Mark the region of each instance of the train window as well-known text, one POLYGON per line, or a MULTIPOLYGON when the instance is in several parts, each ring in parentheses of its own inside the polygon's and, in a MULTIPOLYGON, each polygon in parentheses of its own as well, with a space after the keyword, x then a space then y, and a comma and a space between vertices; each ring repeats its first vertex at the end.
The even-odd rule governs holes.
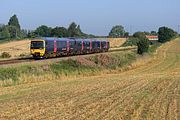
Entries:
POLYGON ((106 46, 106 42, 104 40, 102 43, 102 48, 105 48, 106 46))
POLYGON ((37 49, 44 48, 44 42, 42 41, 32 41, 31 44, 31 49, 37 49))
POLYGON ((70 48, 74 48, 75 44, 75 41, 70 41, 70 48))
POLYGON ((66 48, 67 46, 67 42, 65 41, 58 41, 57 43, 57 47, 60 48, 66 48))
POLYGON ((88 41, 84 41, 84 46, 86 47, 90 47, 90 42, 88 41))
POLYGON ((62 41, 61 44, 62 44, 62 48, 66 48, 67 46, 67 42, 66 41, 62 41))
POLYGON ((77 47, 80 48, 82 47, 82 41, 76 41, 77 47))
POLYGON ((96 48, 96 41, 93 41, 92 44, 93 48, 96 48))
POLYGON ((100 41, 97 41, 97 47, 100 47, 100 41))
POLYGON ((53 42, 49 42, 48 46, 49 46, 50 49, 53 49, 54 47, 54 40, 53 42))

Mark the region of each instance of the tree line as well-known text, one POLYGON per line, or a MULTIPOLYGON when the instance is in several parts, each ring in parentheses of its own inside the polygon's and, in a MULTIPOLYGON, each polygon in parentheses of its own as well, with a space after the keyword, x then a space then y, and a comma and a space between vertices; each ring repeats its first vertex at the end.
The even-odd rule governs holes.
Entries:
MULTIPOLYGON (((34 30, 30 31, 31 30, 27 30, 21 29, 21 27, 19 23, 19 21, 16 15, 13 15, 9 20, 8 25, 0 25, 0 40, 9 39, 20 39, 27 38, 46 37, 61 37, 59 38, 65 37, 84 38, 94 38, 103 37, 101 36, 97 36, 90 34, 83 33, 80 27, 80 25, 78 25, 74 22, 71 23, 68 28, 62 27, 58 27, 58 26, 54 28, 43 25, 40 26, 34 30)), ((149 47, 149 41, 146 37, 146 35, 158 35, 159 39, 158 42, 163 43, 164 43, 171 40, 179 34, 172 29, 167 27, 160 27, 158 31, 159 32, 154 31, 148 32, 135 32, 133 36, 129 36, 129 33, 125 31, 124 27, 121 25, 115 25, 117 26, 113 26, 109 33, 109 35, 105 37, 115 38, 124 37, 128 37, 128 39, 125 43, 124 46, 134 45, 138 46, 138 53, 141 54, 148 51, 149 47)))
POLYGON ((59 38, 65 37, 69 37, 86 38, 90 38, 107 37, 111 37, 115 38, 122 37, 128 37, 129 35, 129 33, 125 31, 124 27, 120 25, 112 26, 114 27, 110 30, 109 35, 105 36, 98 36, 90 34, 83 33, 80 27, 80 25, 78 25, 74 22, 71 23, 68 28, 58 26, 54 28, 46 26, 47 25, 42 25, 37 28, 34 30, 29 30, 21 29, 21 27, 18 19, 16 15, 13 15, 9 20, 8 24, 6 25, 0 25, 0 40, 7 39, 20 39, 27 38, 44 37, 61 37, 59 38))
MULTIPOLYGON (((114 38, 125 37, 129 37, 129 33, 125 31, 124 27, 121 25, 117 25, 112 27, 112 28, 107 36, 96 36, 91 34, 87 34, 81 31, 80 25, 78 25, 74 22, 71 23, 68 28, 58 26, 54 28, 43 25, 40 26, 34 30, 29 30, 21 29, 21 27, 18 19, 16 15, 13 15, 9 20, 8 24, 6 25, 0 25, 0 40, 5 39, 20 39, 27 38, 44 37, 60 37, 60 38, 64 37, 68 37, 85 38, 90 38, 107 37, 114 38)), ((156 31, 152 31, 151 33, 145 32, 146 34, 151 35, 157 35, 156 31)))
POLYGON ((27 31, 22 29, 21 29, 18 19, 16 15, 13 15, 9 20, 8 24, 6 25, 0 25, 0 39, 9 39, 18 38, 22 38, 26 36, 27 31))
POLYGON ((21 27, 19 23, 19 21, 16 15, 13 15, 9 20, 8 25, 0 25, 0 40, 7 39, 18 39, 27 38, 44 37, 74 37, 85 38, 96 37, 96 36, 91 34, 87 34, 81 31, 80 25, 78 25, 74 22, 71 23, 68 28, 62 27, 58 27, 58 26, 54 28, 46 26, 47 25, 42 25, 37 28, 34 30, 29 30, 21 29, 21 27))

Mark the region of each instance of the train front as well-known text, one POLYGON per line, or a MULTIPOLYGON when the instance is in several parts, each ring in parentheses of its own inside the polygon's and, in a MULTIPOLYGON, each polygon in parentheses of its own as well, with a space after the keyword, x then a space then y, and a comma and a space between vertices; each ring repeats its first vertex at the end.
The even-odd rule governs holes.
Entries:
POLYGON ((43 58, 45 55, 45 41, 43 40, 32 40, 31 42, 30 49, 31 55, 35 58, 43 58))

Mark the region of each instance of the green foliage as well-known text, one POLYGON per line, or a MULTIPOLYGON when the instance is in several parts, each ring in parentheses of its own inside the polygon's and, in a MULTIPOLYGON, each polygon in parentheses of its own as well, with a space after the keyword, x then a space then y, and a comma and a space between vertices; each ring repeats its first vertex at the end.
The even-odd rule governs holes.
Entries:
POLYGON ((10 19, 8 23, 9 26, 15 26, 19 31, 21 29, 20 26, 18 19, 16 15, 13 15, 10 19))
POLYGON ((10 34, 11 39, 12 38, 21 38, 21 31, 15 26, 7 26, 10 34))
POLYGON ((124 37, 128 38, 129 36, 129 32, 125 32, 124 37))
POLYGON ((151 33, 149 34, 156 36, 159 34, 155 31, 151 31, 151 33))
POLYGON ((120 37, 124 37, 125 33, 124 27, 120 25, 117 25, 113 27, 109 34, 109 37, 117 38, 120 37))
POLYGON ((53 28, 51 32, 51 36, 56 37, 68 37, 68 32, 66 28, 62 27, 56 27, 54 28, 53 28))
POLYGON ((137 44, 139 41, 139 39, 135 37, 130 37, 130 39, 129 37, 127 41, 126 39, 126 42, 122 45, 123 47, 130 46, 137 46, 137 44))
MULTIPOLYGON (((136 44, 137 44, 138 48, 137 53, 139 54, 143 54, 144 52, 148 52, 150 42, 149 41, 146 37, 146 34, 148 33, 142 32, 137 32, 133 34, 133 36, 134 38, 132 39, 136 39, 133 41, 136 41, 132 43, 136 44)), ((131 43, 133 42, 129 42, 131 43)))
POLYGON ((13 39, 17 39, 26 38, 28 33, 27 30, 23 29, 22 31, 18 20, 18 19, 16 15, 13 15, 10 19, 8 23, 8 25, 6 25, 0 26, 0 39, 4 40, 13 39))
POLYGON ((61 61, 58 63, 50 65, 50 67, 54 74, 55 73, 57 75, 63 74, 66 75, 77 74, 77 73, 79 74, 84 71, 88 71, 88 68, 90 71, 91 67, 83 65, 82 65, 78 62, 76 60, 68 59, 69 60, 65 60, 61 61))
MULTIPOLYGON (((117 53, 113 53, 109 55, 107 54, 92 56, 88 58, 78 59, 72 60, 74 59, 62 60, 58 62, 44 65, 25 65, 16 67, 2 68, 0 70, 0 80, 7 81, 8 85, 9 85, 8 81, 13 81, 17 83, 20 78, 21 74, 23 76, 42 76, 46 74, 52 74, 58 76, 56 77, 60 77, 63 75, 69 76, 76 75, 88 75, 97 74, 97 72, 105 69, 108 70, 116 69, 122 67, 123 67, 129 64, 134 60, 136 59, 136 54, 133 52, 129 52, 127 53, 123 53, 121 54, 117 53)), ((6 81, 5 83, 4 81, 5 85, 2 86, 6 86, 6 81)))
POLYGON ((146 37, 146 33, 144 32, 137 32, 133 34, 133 37, 138 38, 142 38, 146 37))
POLYGON ((10 34, 7 26, 3 25, 5 26, 0 27, 0 39, 9 39, 10 38, 10 34))
POLYGON ((136 55, 132 53, 127 53, 125 54, 119 54, 103 55, 97 55, 90 58, 90 60, 94 62, 96 65, 96 67, 99 67, 105 69, 103 68, 110 69, 116 69, 120 67, 122 67, 130 63, 134 60, 135 60, 136 55))
POLYGON ((149 46, 149 41, 145 36, 143 37, 138 38, 139 40, 138 44, 137 42, 138 50, 138 52, 137 50, 138 54, 142 54, 146 52, 148 52, 149 46))
POLYGON ((151 35, 151 33, 147 31, 142 32, 146 35, 151 35))
POLYGON ((153 54, 157 49, 157 48, 161 46, 161 43, 157 43, 149 47, 148 53, 149 52, 151 54, 153 54))
POLYGON ((160 27, 158 32, 159 38, 159 42, 164 43, 171 40, 172 39, 177 36, 177 33, 173 30, 167 27, 160 27))
POLYGON ((36 36, 35 32, 34 31, 30 31, 29 29, 27 36, 29 38, 35 38, 36 36))
POLYGON ((50 37, 51 35, 51 30, 53 30, 49 27, 45 25, 43 25, 39 26, 35 31, 35 33, 37 36, 46 37, 50 37))
POLYGON ((87 38, 94 38, 98 37, 91 34, 90 35, 88 34, 83 33, 80 28, 80 25, 78 25, 74 22, 70 24, 68 29, 67 29, 63 27, 56 27, 52 29, 52 28, 45 25, 42 25, 37 28, 37 29, 32 31, 24 29, 21 30, 21 28, 18 19, 16 15, 13 15, 10 19, 8 23, 8 25, 1 25, 0 23, 0 38, 1 42, 4 41, 17 39, 28 38, 45 37, 70 37, 87 38))
POLYGON ((21 32, 21 36, 19 37, 23 38, 27 38, 28 34, 28 30, 24 29, 22 29, 21 32))
POLYGON ((12 56, 7 52, 3 52, 0 57, 3 58, 10 58, 12 56))
POLYGON ((81 30, 79 25, 78 25, 74 22, 73 22, 69 25, 68 30, 69 37, 80 37, 82 34, 81 30))
POLYGON ((17 69, 15 68, 1 68, 0 71, 0 80, 9 80, 10 79, 14 81, 14 82, 18 80, 18 78, 19 74, 17 69))

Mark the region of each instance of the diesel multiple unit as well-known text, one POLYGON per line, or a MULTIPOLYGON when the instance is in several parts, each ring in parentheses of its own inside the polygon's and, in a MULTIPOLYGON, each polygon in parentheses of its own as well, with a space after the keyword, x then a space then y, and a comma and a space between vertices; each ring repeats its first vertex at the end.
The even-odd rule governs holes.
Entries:
POLYGON ((33 40, 31 42, 30 52, 31 50, 31 56, 32 54, 34 58, 46 58, 62 56, 68 55, 72 55, 87 54, 92 53, 107 52, 109 49, 109 41, 105 40, 87 39, 66 38, 65 38, 43 38, 39 39, 33 40))

